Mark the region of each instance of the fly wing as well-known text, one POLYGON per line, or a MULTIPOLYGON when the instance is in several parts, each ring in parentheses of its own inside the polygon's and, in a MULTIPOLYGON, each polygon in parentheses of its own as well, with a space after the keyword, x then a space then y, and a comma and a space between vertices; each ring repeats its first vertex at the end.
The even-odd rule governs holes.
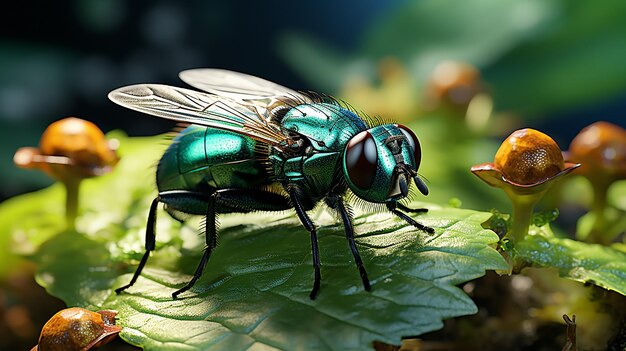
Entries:
POLYGON ((194 69, 183 71, 178 75, 184 82, 198 89, 220 96, 224 96, 239 102, 243 104, 255 106, 265 118, 269 118, 272 111, 276 108, 285 105, 287 101, 294 101, 298 103, 310 103, 313 101, 309 97, 299 92, 258 77, 242 73, 220 69, 202 68, 204 69, 194 69))
POLYGON ((236 101, 223 96, 212 95, 192 90, 159 84, 139 84, 119 88, 109 93, 108 98, 120 105, 137 111, 180 122, 195 124, 218 129, 230 131, 242 134, 271 145, 283 145, 287 138, 281 133, 279 128, 261 116, 253 106, 242 105, 236 101))

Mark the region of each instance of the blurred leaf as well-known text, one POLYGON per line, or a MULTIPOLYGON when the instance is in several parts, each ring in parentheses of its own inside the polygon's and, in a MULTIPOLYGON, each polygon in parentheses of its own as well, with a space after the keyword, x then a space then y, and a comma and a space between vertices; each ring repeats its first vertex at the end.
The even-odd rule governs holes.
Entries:
POLYGON ((511 255, 515 262, 523 262, 532 266, 558 269, 561 277, 585 283, 594 284, 609 290, 613 290, 626 296, 626 253, 602 245, 585 243, 569 239, 554 237, 548 225, 535 229, 534 235, 528 235, 523 241, 516 243, 511 255))
POLYGON ((579 218, 577 222, 576 233, 576 238, 585 241, 590 241, 589 237, 594 230, 595 230, 602 234, 601 238, 606 241, 601 242, 612 242, 618 237, 626 232, 626 220, 625 211, 610 207, 606 207, 604 211, 600 229, 594 227, 597 223, 597 213, 592 211, 579 218))
MULTIPOLYGON (((374 63, 366 59, 354 62, 354 60, 349 53, 343 53, 328 46, 323 42, 303 33, 287 33, 278 39, 278 52, 310 85, 309 90, 312 86, 316 90, 330 93, 334 93, 338 92, 346 78, 352 74, 366 75, 370 72, 374 71, 375 67, 374 63)), ((302 87, 298 89, 306 89, 302 87)))
POLYGON ((559 109, 575 109, 576 106, 609 100, 626 90, 626 68, 623 63, 626 59, 626 23, 623 19, 626 14, 626 3, 618 0, 612 0, 599 3, 593 3, 581 1, 562 1, 559 17, 552 25, 552 30, 512 50, 504 57, 485 71, 485 76, 493 88, 498 108, 515 110, 531 116, 541 116, 559 109))
POLYGON ((37 192, 16 197, 4 202, 0 208, 0 236, 9 242, 13 251, 22 254, 32 253, 38 245, 65 228, 64 205, 64 190, 62 184, 56 184, 52 186, 37 192))
POLYGON ((613 183, 608 191, 608 203, 612 206, 623 211, 626 211, 626 180, 621 180, 613 183))
POLYGON ((422 161, 418 171, 427 181, 430 192, 427 200, 436 203, 447 203, 454 198, 461 200, 463 207, 486 211, 496 208, 504 212, 510 209, 510 202, 504 193, 498 189, 486 186, 483 182, 469 171, 473 165, 492 161, 495 154, 500 144, 498 141, 478 137, 470 132, 461 120, 433 114, 415 120, 407 124, 416 134, 419 138, 422 150, 422 161))
MULTIPOLYGON (((359 212, 354 220, 358 244, 373 285, 372 292, 364 292, 341 226, 325 210, 312 213, 319 227, 323 279, 321 291, 314 302, 308 296, 313 279, 308 235, 293 214, 273 214, 225 215, 221 217, 220 243, 201 278, 192 290, 173 301, 171 293, 190 279, 201 255, 205 239, 191 226, 181 226, 161 212, 157 226, 157 247, 137 284, 120 296, 111 290, 127 282, 143 253, 143 232, 149 205, 155 194, 152 184, 153 171, 150 167, 163 148, 154 147, 157 138, 131 139, 120 136, 122 161, 112 174, 89 181, 82 190, 81 211, 77 227, 80 233, 63 231, 61 224, 53 224, 44 242, 42 237, 26 236, 37 250, 33 257, 39 266, 37 280, 52 294, 63 299, 68 305, 119 310, 119 323, 125 327, 121 336, 131 343, 149 349, 169 350, 318 349, 367 349, 374 339, 397 344, 402 336, 417 335, 441 328, 443 319, 477 312, 475 305, 457 285, 483 275, 487 269, 505 269, 506 263, 492 246, 499 238, 481 226, 492 214, 427 205, 431 212, 417 216, 419 221, 436 229, 435 235, 421 233, 389 213, 359 212)), ((36 232, 42 223, 28 219, 50 210, 49 216, 62 218, 61 189, 53 188, 14 199, 0 207, 0 218, 4 220, 3 235, 10 235, 20 230, 36 232), (14 206, 19 209, 8 220, 5 215, 14 206), (48 202, 58 204, 39 207, 48 202)))
POLYGON ((461 2, 450 0, 424 0, 404 3, 388 13, 383 14, 362 36, 360 46, 352 52, 346 52, 300 33, 286 35, 279 46, 279 51, 291 66, 314 87, 336 94, 350 77, 359 76, 376 85, 376 68, 381 59, 391 56, 403 63, 418 86, 426 81, 437 64, 445 60, 457 60, 472 64, 480 68, 494 98, 498 110, 514 111, 527 117, 543 118, 554 111, 572 110, 579 106, 608 101, 626 92, 626 28, 626 2, 615 0, 598 3, 579 1, 543 0, 473 0, 461 2))
MULTIPOLYGON (((576 222, 576 239, 583 241, 588 240, 589 235, 597 224, 596 221, 596 213, 592 211, 594 192, 592 187, 588 180, 581 176, 572 176, 564 182, 557 185, 559 188, 549 200, 554 207, 559 205, 565 208, 573 208, 577 210, 576 217, 570 214, 571 222, 576 222), (583 211, 590 211, 581 216, 583 211)), ((609 187, 607 193, 607 206, 603 209, 604 215, 597 232, 603 234, 598 236, 609 242, 613 240, 626 232, 626 180, 616 181, 609 187)))
POLYGON ((389 56, 395 57, 405 64, 417 83, 427 79, 435 65, 444 60, 459 60, 483 67, 492 63, 507 52, 529 38, 542 33, 555 17, 559 9, 556 1, 527 0, 522 2, 511 0, 476 0, 461 2, 450 0, 426 0, 407 2, 379 18, 362 36, 360 48, 353 52, 342 52, 301 33, 286 35, 282 40, 279 51, 291 66, 311 82, 313 86, 336 93, 348 76, 359 75, 373 79, 378 61, 389 56))
POLYGON ((555 16, 558 9, 556 1, 529 0, 525 1, 505 0, 476 0, 459 2, 452 0, 428 0, 410 2, 380 19, 377 26, 373 26, 365 35, 363 55, 377 59, 390 55, 397 57, 407 63, 415 77, 422 80, 428 76, 435 65, 444 60, 459 60, 481 67, 488 65, 509 50, 528 38, 541 33, 555 16))

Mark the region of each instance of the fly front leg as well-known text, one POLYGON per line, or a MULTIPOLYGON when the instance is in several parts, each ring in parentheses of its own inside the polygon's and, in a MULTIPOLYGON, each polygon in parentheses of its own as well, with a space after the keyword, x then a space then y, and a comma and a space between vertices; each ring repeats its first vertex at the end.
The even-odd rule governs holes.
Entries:
POLYGON ((406 222, 420 230, 424 231, 430 234, 434 234, 434 229, 426 226, 416 221, 405 213, 401 212, 398 208, 399 207, 404 211, 416 213, 414 212, 427 212, 427 209, 421 209, 413 210, 409 208, 394 201, 395 202, 390 202, 386 203, 387 208, 395 215, 406 221, 406 222))
POLYGON ((355 243, 354 232, 352 220, 350 213, 347 209, 342 199, 339 195, 332 195, 326 198, 326 203, 338 212, 342 220, 346 237, 357 267, 359 271, 363 286, 366 291, 370 291, 371 288, 367 273, 355 243))
POLYGON ((298 195, 297 187, 288 185, 285 188, 290 197, 293 206, 301 222, 310 234, 313 260, 314 274, 314 284, 309 296, 311 300, 314 300, 320 289, 321 279, 321 268, 318 243, 316 229, 314 224, 307 214, 305 209, 298 195))

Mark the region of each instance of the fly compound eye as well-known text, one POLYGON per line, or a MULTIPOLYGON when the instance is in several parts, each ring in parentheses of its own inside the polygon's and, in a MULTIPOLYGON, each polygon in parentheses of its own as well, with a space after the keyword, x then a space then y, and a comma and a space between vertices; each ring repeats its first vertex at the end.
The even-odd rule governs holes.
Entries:
POLYGON ((412 130, 405 126, 399 124, 395 125, 397 126, 406 138, 408 143, 414 154, 415 163, 416 167, 416 171, 419 167, 421 162, 421 147, 419 141, 417 137, 412 130))
POLYGON ((345 165, 349 179, 357 188, 364 190, 369 189, 373 183, 376 175, 378 153, 374 139, 368 131, 363 131, 356 135, 348 142, 345 155, 345 165))

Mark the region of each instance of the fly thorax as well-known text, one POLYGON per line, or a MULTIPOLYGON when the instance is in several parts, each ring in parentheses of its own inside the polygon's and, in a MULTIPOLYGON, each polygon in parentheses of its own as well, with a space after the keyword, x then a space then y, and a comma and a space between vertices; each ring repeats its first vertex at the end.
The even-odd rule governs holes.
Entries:
POLYGON ((287 157, 283 154, 274 154, 269 157, 276 176, 276 181, 285 184, 295 184, 313 198, 317 200, 327 195, 329 191, 340 183, 339 172, 341 153, 333 151, 331 152, 320 152, 316 151, 312 148, 308 148, 303 151, 303 155, 297 156, 287 157))
POLYGON ((343 150, 344 146, 352 136, 361 131, 367 129, 363 120, 353 112, 335 103, 314 103, 312 104, 305 104, 296 106, 290 109, 282 120, 281 127, 287 135, 295 134, 304 139, 306 139, 306 143, 319 152, 330 152, 343 150))

